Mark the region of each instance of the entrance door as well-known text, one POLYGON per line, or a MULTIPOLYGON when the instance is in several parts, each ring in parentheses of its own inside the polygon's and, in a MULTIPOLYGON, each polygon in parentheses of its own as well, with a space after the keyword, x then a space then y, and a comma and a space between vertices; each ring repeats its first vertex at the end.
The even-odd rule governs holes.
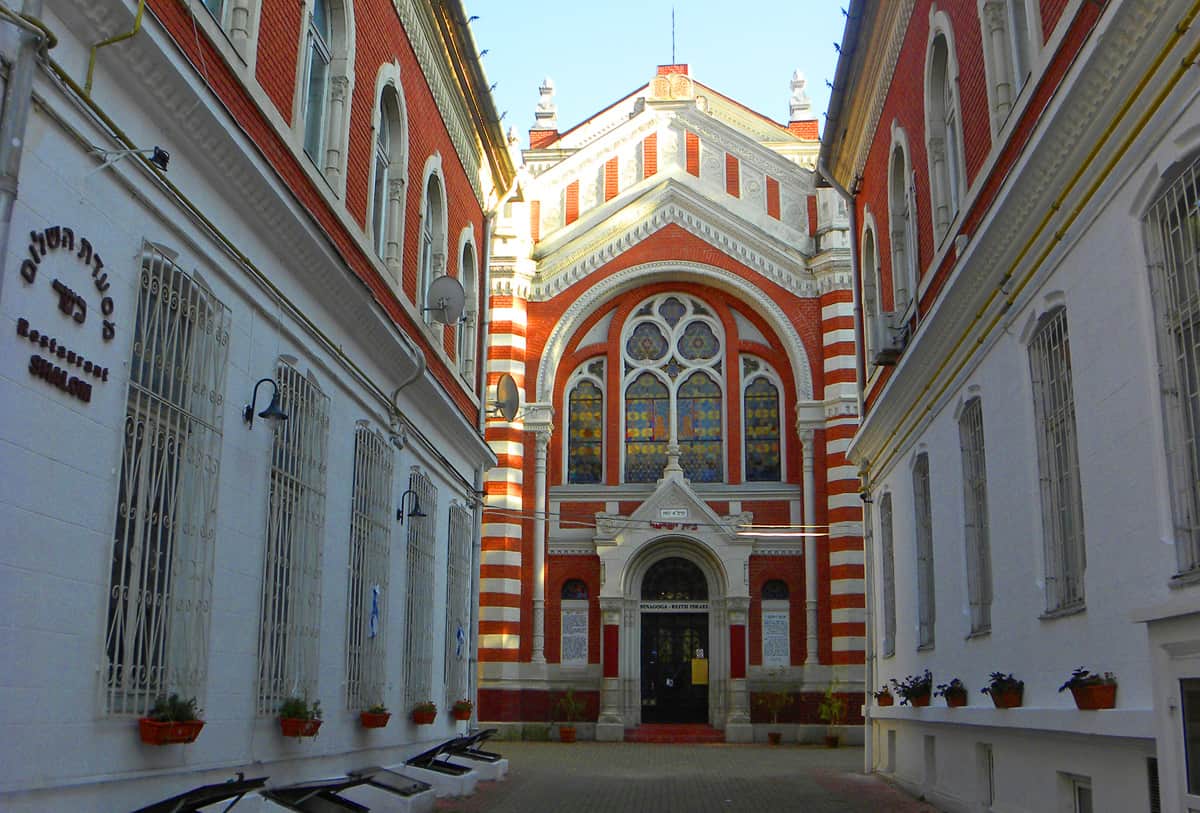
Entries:
POLYGON ((708 617, 706 613, 642 613, 641 626, 642 721, 662 723, 707 723, 708 717, 707 662, 702 668, 704 683, 693 684, 693 659, 706 659, 708 655, 708 617))

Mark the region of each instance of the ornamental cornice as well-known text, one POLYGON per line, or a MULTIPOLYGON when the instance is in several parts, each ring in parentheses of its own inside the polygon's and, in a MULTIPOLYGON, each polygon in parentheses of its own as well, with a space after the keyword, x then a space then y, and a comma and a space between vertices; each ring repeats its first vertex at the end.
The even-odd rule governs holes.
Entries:
POLYGON ((869 97, 871 104, 866 131, 867 136, 860 141, 854 163, 854 171, 852 177, 861 177, 872 146, 901 50, 908 30, 908 26, 916 0, 900 0, 896 21, 890 28, 887 47, 883 61, 882 69, 876 73, 869 97))
MULTIPOLYGON (((1020 256, 1035 257, 1048 246, 1063 240, 1062 222, 1067 212, 1066 206, 1041 228, 1039 223, 1076 173, 1083 171, 1074 189, 1084 191, 1103 168, 1098 158, 1084 167, 1085 152, 1111 130, 1112 143, 1134 128, 1140 108, 1136 105, 1119 118, 1115 114, 1147 72, 1173 28, 1169 0, 1130 0, 1110 7, 1111 16, 1096 37, 1095 47, 1086 47, 1062 83, 1052 106, 1042 113, 1039 129, 1006 179, 995 203, 985 216, 983 229, 973 235, 934 308, 920 329, 869 412, 847 453, 854 462, 878 462, 886 451, 893 462, 900 458, 886 444, 899 428, 900 418, 948 366, 967 376, 975 367, 946 365, 948 349, 970 328, 975 339, 961 342, 963 348, 986 351, 1001 334, 994 332, 985 337, 980 328, 990 320, 977 318, 1002 307, 1012 315, 1020 314, 1039 287, 1035 279, 1010 308, 1003 296, 987 307, 988 300, 1020 256)), ((922 424, 938 414, 939 404, 929 404, 922 414, 922 424)), ((1052 253, 1039 272, 1044 277, 1054 265, 1052 253)), ((1072 235, 1085 228, 1076 222, 1071 228, 1072 235)), ((952 397, 953 387, 948 387, 941 399, 952 397)), ((1161 78, 1166 67, 1152 75, 1161 78)), ((887 473, 873 470, 873 478, 887 473)), ((1120 166, 1110 176, 1121 174, 1120 166)))
POLYGON ((765 318, 782 341, 791 365, 798 400, 811 401, 813 390, 812 376, 803 341, 780 305, 742 277, 724 269, 692 262, 660 261, 624 269, 604 279, 585 291, 571 303, 550 332, 538 365, 538 401, 551 404, 558 364, 569 341, 586 318, 604 303, 620 294, 661 277, 677 281, 690 279, 710 284, 727 291, 749 303, 765 318))
POLYGON ((709 219, 676 203, 653 206, 642 220, 630 224, 614 217, 607 229, 589 228, 582 236, 588 241, 573 252, 558 251, 539 262, 539 272, 531 288, 531 298, 540 302, 554 297, 668 225, 678 225, 693 235, 720 249, 729 256, 799 297, 811 297, 820 295, 819 287, 809 274, 800 275, 806 270, 802 264, 764 246, 757 248, 749 244, 750 234, 736 237, 709 219))
POLYGON ((456 83, 451 75, 445 52, 440 46, 435 48, 434 44, 441 41, 435 30, 435 22, 429 14, 418 12, 416 0, 392 0, 439 111, 468 180, 481 206, 485 206, 485 200, 480 181, 480 152, 474 139, 469 136, 474 130, 470 123, 470 117, 460 93, 454 90, 456 83))

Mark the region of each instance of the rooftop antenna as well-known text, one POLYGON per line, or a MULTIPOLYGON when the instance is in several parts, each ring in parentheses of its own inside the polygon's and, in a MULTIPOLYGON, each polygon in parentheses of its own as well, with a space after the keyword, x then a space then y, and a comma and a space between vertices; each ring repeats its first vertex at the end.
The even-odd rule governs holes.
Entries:
POLYGON ((672 10, 671 19, 672 31, 671 29, 672 40, 672 47, 671 64, 676 64, 676 41, 675 18, 675 9, 673 5, 672 10))

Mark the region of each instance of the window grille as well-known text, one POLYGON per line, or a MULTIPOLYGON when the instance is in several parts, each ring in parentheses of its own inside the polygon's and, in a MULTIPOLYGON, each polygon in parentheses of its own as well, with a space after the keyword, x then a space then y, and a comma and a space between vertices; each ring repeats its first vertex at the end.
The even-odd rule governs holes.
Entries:
POLYGON ((390 534, 392 504, 393 450, 383 434, 368 427, 365 422, 356 427, 351 514, 350 557, 348 573, 348 595, 346 669, 346 697, 348 709, 361 710, 385 702, 386 676, 386 620, 387 616, 390 534))
POLYGON ((987 632, 991 627, 990 612, 992 600, 992 584, 987 499, 987 481, 981 400, 973 397, 964 407, 959 419, 959 427, 963 478, 964 528, 968 595, 972 633, 987 632))
POLYGON ((437 491, 430 478, 414 468, 410 476, 409 488, 415 491, 425 517, 407 517, 407 587, 404 708, 409 711, 416 703, 432 700, 433 609, 435 572, 435 539, 437 508, 437 491))
POLYGON ((1160 385, 1163 396, 1164 425, 1174 530, 1179 570, 1183 573, 1200 569, 1200 210, 1200 158, 1185 169, 1153 204, 1145 221, 1159 360, 1160 385))
POLYGON ((1038 445, 1045 560, 1046 610, 1053 611, 1082 606, 1084 601, 1085 546, 1068 331, 1064 308, 1059 307, 1044 316, 1030 343, 1030 359, 1038 445))
POLYGON ((889 492, 880 499, 880 544, 882 580, 883 654, 886 658, 895 654, 896 616, 894 562, 892 496, 889 492))
POLYGON ((469 681, 472 594, 471 590, 473 527, 473 515, 468 506, 451 503, 449 517, 445 640, 446 644, 444 676, 448 704, 468 696, 470 690, 469 681))
POLYGON ((206 678, 225 380, 231 322, 229 310, 204 287, 157 250, 148 246, 142 256, 125 420, 106 623, 106 711, 116 714, 145 714, 157 694, 172 691, 202 699, 206 678))
POLYGON ((919 647, 930 647, 934 646, 935 606, 935 592, 932 523, 928 454, 923 453, 917 456, 913 471, 914 515, 916 535, 919 639, 919 647))
POLYGON ((257 712, 262 715, 273 714, 284 699, 291 696, 317 699, 322 546, 324 519, 329 400, 313 381, 282 360, 276 369, 281 408, 290 418, 275 425, 270 476, 268 515, 260 618, 257 712))

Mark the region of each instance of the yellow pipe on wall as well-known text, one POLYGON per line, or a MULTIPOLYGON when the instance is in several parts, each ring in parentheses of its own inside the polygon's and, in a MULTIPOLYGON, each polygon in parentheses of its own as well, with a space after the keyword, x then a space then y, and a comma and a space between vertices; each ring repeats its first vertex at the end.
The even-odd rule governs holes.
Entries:
POLYGON ((140 30, 145 8, 145 0, 139 0, 132 29, 126 32, 98 42, 91 48, 86 78, 84 86, 84 92, 89 98, 92 89, 98 50, 131 38, 137 34, 140 30))
POLYGON ((1198 0, 1175 27, 1172 36, 1133 90, 1127 96, 1101 137, 1086 155, 1083 162, 1065 186, 1001 280, 930 376, 924 387, 901 416, 896 427, 883 442, 884 447, 897 442, 881 463, 863 465, 863 474, 885 469, 932 409, 1010 308, 1022 290, 1026 287, 1111 172, 1185 73, 1200 56, 1200 45, 1196 46, 1180 63, 1127 136, 1053 236, 1051 243, 1040 253, 1012 291, 1007 293, 1004 288, 1050 223, 1135 102, 1165 61, 1171 50, 1191 27, 1200 11, 1200 0, 1198 0), (1004 305, 984 327, 974 344, 952 370, 939 389, 929 399, 925 398, 997 297, 1006 294, 1004 305), (926 405, 897 440, 903 426, 922 402, 926 405))

